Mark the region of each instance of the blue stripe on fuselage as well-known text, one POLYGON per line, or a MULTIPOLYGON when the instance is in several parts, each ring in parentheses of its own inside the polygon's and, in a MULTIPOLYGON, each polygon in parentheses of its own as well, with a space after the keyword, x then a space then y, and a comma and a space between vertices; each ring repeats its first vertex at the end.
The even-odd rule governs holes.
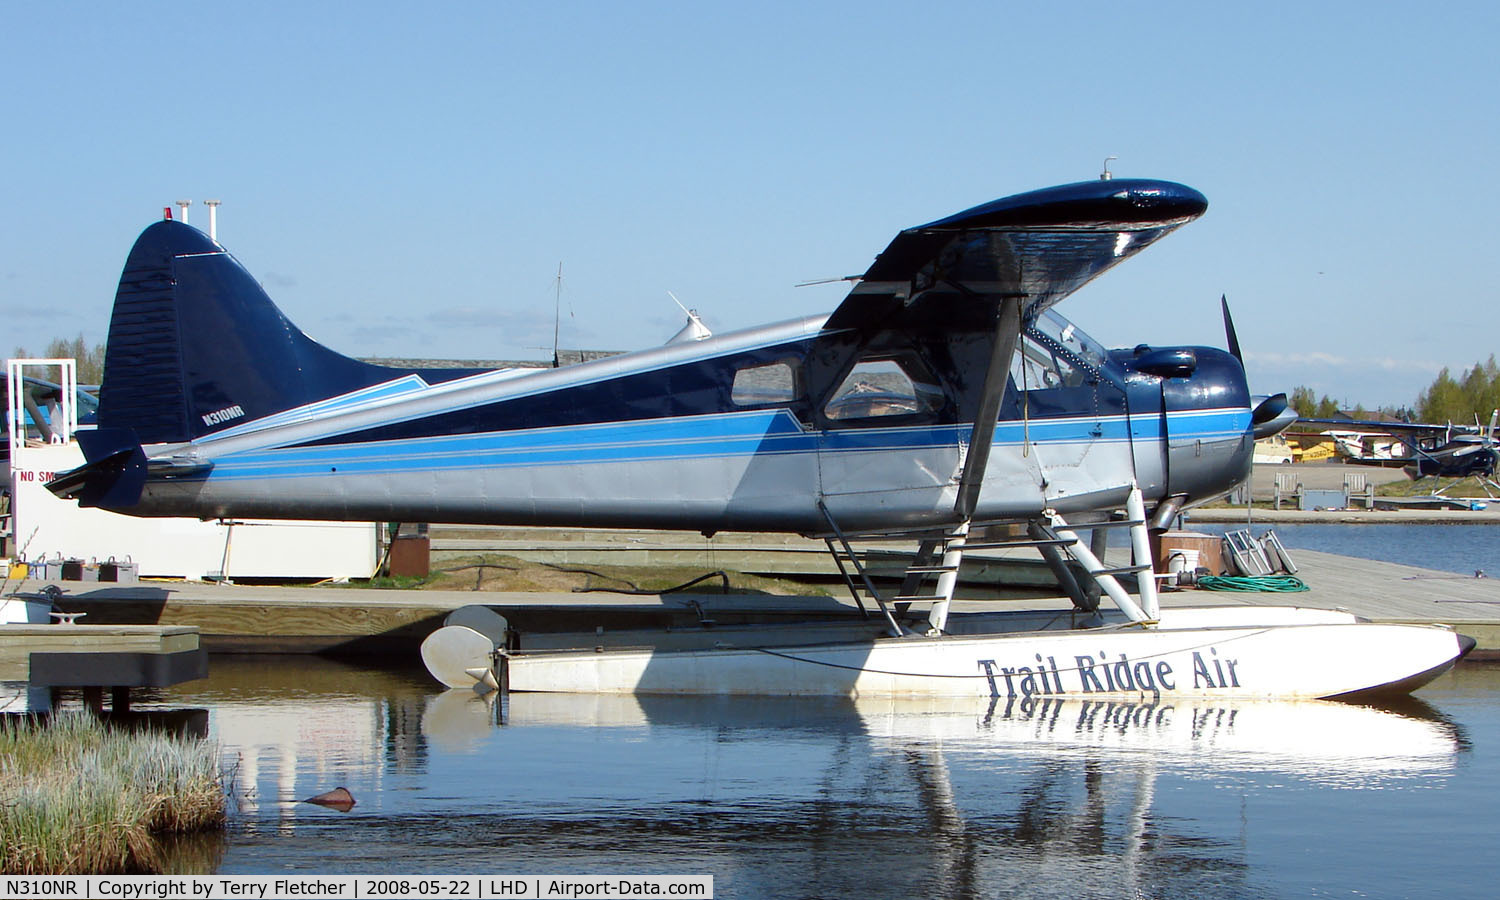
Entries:
MULTIPOLYGON (((216 480, 356 474, 631 462, 825 452, 908 451, 955 446, 970 439, 970 425, 845 429, 820 433, 806 431, 788 411, 780 409, 726 414, 411 439, 256 450, 219 457, 207 477, 216 480)), ((1122 443, 1134 440, 1160 441, 1161 417, 1154 413, 1129 419, 1123 416, 1000 422, 996 432, 996 448, 1032 443, 1122 443)), ((1213 440, 1239 437, 1249 426, 1249 409, 1192 411, 1170 414, 1173 440, 1213 440)))

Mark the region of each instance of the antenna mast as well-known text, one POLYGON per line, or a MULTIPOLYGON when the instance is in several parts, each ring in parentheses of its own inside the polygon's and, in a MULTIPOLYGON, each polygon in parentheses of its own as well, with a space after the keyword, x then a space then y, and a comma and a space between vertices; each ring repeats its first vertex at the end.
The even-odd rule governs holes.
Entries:
POLYGON ((217 208, 221 205, 221 201, 216 199, 202 200, 202 203, 209 208, 209 238, 216 241, 217 213, 217 208))
POLYGON ((554 346, 553 363, 554 368, 560 367, 559 341, 560 331, 560 301, 562 282, 562 264, 560 260, 556 277, 555 288, 554 346))

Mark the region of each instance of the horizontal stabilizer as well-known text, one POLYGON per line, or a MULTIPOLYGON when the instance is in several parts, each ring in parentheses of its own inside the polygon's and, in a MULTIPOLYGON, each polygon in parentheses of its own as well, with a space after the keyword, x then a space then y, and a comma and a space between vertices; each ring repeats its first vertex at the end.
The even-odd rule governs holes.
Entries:
POLYGON ((57 497, 77 500, 80 506, 113 508, 130 507, 138 501, 147 476, 147 459, 141 447, 130 429, 80 430, 76 436, 88 462, 80 467, 61 474, 45 485, 57 497))

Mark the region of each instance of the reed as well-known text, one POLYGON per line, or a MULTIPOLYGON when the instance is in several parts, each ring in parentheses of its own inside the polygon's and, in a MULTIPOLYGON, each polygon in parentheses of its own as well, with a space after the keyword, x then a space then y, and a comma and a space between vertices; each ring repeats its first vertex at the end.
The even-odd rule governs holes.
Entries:
POLYGON ((225 785, 216 744, 155 733, 111 731, 90 714, 70 712, 40 723, 28 720, 0 725, 0 871, 6 874, 160 873, 164 858, 156 836, 223 828, 226 817, 225 785))

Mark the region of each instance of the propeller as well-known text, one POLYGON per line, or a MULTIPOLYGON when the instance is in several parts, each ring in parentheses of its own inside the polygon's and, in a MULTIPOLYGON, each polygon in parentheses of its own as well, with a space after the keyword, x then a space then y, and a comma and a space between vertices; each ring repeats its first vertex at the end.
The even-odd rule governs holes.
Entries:
POLYGON ((1289 409, 1289 399, 1286 393, 1279 392, 1263 399, 1255 408, 1252 413, 1252 423, 1259 424, 1273 420, 1289 409))
POLYGON ((1472 443, 1454 452, 1453 456, 1463 456, 1483 451, 1491 452, 1495 445, 1495 429, 1497 420, 1500 416, 1500 409, 1496 409, 1492 414, 1490 425, 1487 429, 1481 424, 1477 413, 1475 413, 1476 431, 1478 438, 1477 442, 1472 443))
POLYGON ((1253 432, 1256 439, 1268 437, 1279 433, 1291 425, 1298 417, 1297 412, 1289 406, 1289 399, 1283 391, 1265 398, 1253 408, 1251 420, 1253 432))
MULTIPOLYGON (((1252 411, 1252 426, 1255 439, 1260 439, 1274 435, 1288 427, 1297 419, 1297 412, 1289 408, 1289 398, 1283 392, 1261 398, 1252 411)), ((1227 301, 1227 295, 1221 294, 1221 309, 1229 352, 1244 366, 1244 359, 1227 301)))
POLYGON ((1229 352, 1240 362, 1243 368, 1244 362, 1243 357, 1227 302, 1227 295, 1221 294, 1221 307, 1229 352))

